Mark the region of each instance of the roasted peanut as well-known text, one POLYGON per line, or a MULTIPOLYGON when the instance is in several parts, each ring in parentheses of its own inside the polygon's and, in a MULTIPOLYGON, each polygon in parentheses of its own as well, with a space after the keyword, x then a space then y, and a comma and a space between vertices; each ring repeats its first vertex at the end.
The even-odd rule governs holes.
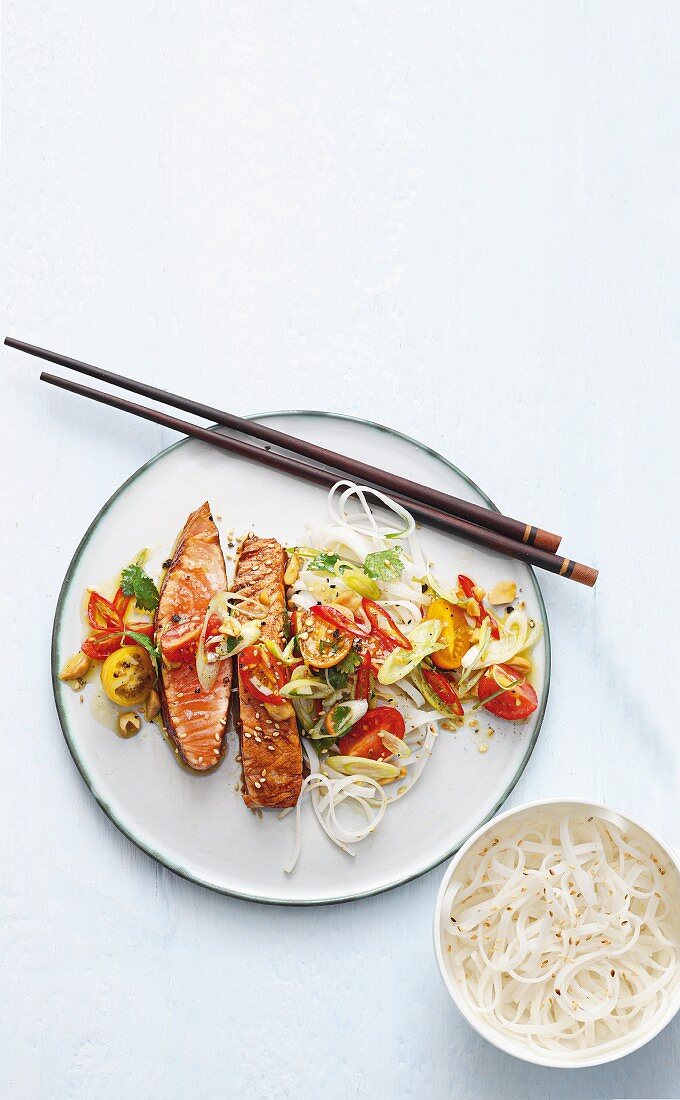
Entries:
POLYGON ((120 715, 118 721, 119 731, 122 737, 127 739, 133 737, 139 730, 141 725, 141 721, 138 715, 133 712, 127 712, 120 715))
POLYGON ((360 594, 350 591, 343 591, 338 594, 333 602, 337 606, 343 607, 353 612, 357 610, 361 605, 362 600, 360 594))
POLYGON ((145 702, 145 718, 149 721, 153 720, 160 713, 161 703, 159 695, 155 690, 151 690, 145 702))
POLYGON ((516 599, 517 589, 515 582, 511 581, 504 581, 496 584, 491 590, 489 594, 489 602, 493 605, 506 605, 510 604, 516 599))
POLYGON ((283 704, 273 704, 267 703, 263 704, 270 717, 277 721, 285 720, 293 717, 295 713, 293 705, 285 701, 283 704))
POLYGON ((88 656, 80 651, 70 658, 66 663, 60 674, 60 679, 64 681, 79 680, 84 678, 92 667, 92 662, 88 656))
POLYGON ((300 570, 300 559, 297 554, 293 553, 289 557, 284 576, 284 585, 292 585, 298 578, 300 570))

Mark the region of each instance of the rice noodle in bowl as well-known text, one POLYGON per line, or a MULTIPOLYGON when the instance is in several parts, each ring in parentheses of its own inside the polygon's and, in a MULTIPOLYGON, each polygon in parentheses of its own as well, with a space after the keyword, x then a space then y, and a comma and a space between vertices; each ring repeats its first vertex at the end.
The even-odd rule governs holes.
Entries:
POLYGON ((680 874, 676 859, 663 843, 638 824, 600 804, 554 800, 518 808, 498 817, 472 837, 452 860, 440 889, 435 916, 435 948, 443 979, 459 1009, 479 1032, 501 1049, 539 1065, 588 1066, 620 1057, 646 1042, 668 1022, 680 1006, 680 874))

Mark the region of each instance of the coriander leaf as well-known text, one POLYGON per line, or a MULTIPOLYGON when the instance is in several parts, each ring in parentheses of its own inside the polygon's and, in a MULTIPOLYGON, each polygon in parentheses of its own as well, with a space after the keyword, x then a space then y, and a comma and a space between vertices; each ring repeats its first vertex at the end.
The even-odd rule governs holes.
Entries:
POLYGON ((387 581, 396 580, 401 576, 403 569, 403 563, 401 559, 401 550, 398 546, 394 548, 369 554, 366 558, 363 567, 364 572, 372 579, 387 581))
POLYGON ((339 560, 339 556, 335 554, 323 552, 319 552, 316 557, 311 560, 307 565, 308 569, 315 571, 333 573, 335 566, 339 560))
POLYGON ((159 593, 153 581, 139 564, 131 564, 124 569, 121 574, 121 588, 125 596, 134 596, 137 608, 149 611, 153 611, 157 608, 159 600, 159 593))
POLYGON ((330 686, 337 690, 346 686, 349 676, 353 674, 357 668, 361 663, 362 657, 352 648, 347 655, 337 664, 328 669, 327 675, 330 686))
POLYGON ((231 653, 242 640, 242 636, 240 635, 236 637, 230 636, 227 641, 226 650, 227 654, 231 653))

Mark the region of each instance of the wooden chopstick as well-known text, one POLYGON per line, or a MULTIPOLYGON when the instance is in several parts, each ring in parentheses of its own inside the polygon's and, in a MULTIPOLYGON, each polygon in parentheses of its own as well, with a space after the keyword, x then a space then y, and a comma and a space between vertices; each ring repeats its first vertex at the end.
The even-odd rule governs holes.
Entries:
POLYGON ((353 480, 376 486, 392 495, 398 494, 519 541, 554 553, 560 545, 561 536, 478 505, 380 469, 359 460, 339 454, 307 441, 294 437, 270 427, 168 392, 156 387, 7 336, 5 345, 153 400, 212 421, 238 432, 300 455, 313 461, 333 468, 353 480))
MULTIPOLYGON (((338 479, 335 473, 300 461, 285 455, 255 446, 233 437, 177 418, 162 411, 138 405, 125 399, 87 387, 80 383, 42 372, 39 379, 57 387, 161 425, 197 439, 222 450, 259 463, 264 466, 298 477, 325 488, 331 488, 338 479)), ((405 507, 418 519, 465 540, 592 587, 598 576, 597 570, 531 545, 514 540, 422 503, 414 501, 397 493, 392 493, 393 498, 405 507)))

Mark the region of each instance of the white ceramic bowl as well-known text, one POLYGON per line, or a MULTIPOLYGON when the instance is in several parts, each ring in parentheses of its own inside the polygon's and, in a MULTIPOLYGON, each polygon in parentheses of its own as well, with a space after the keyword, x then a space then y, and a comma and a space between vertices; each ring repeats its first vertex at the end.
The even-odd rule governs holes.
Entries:
POLYGON ((676 926, 680 935, 680 862, 677 856, 661 838, 634 818, 602 804, 585 800, 556 798, 527 803, 497 816, 474 833, 456 854, 446 869, 437 897, 434 920, 434 943, 437 962, 442 979, 452 999, 463 1016, 478 1033, 502 1051, 536 1065, 565 1068, 583 1068, 616 1060, 638 1049, 660 1032, 673 1018, 680 1008, 680 966, 676 973, 667 1010, 646 1027, 632 1032, 627 1043, 614 1051, 609 1050, 598 1054, 596 1046, 577 1058, 572 1057, 567 1060, 547 1051, 543 1056, 526 1046, 520 1038, 511 1040, 492 1026, 469 1005, 448 961, 449 957, 444 944, 443 927, 447 925, 451 914, 443 912, 443 902, 446 891, 454 872, 469 859, 471 867, 475 862, 474 851, 481 842, 520 824, 522 818, 543 809, 553 812, 584 812, 608 819, 621 828, 633 828, 648 838, 654 850, 658 850, 668 861, 666 881, 674 903, 673 909, 676 926))

